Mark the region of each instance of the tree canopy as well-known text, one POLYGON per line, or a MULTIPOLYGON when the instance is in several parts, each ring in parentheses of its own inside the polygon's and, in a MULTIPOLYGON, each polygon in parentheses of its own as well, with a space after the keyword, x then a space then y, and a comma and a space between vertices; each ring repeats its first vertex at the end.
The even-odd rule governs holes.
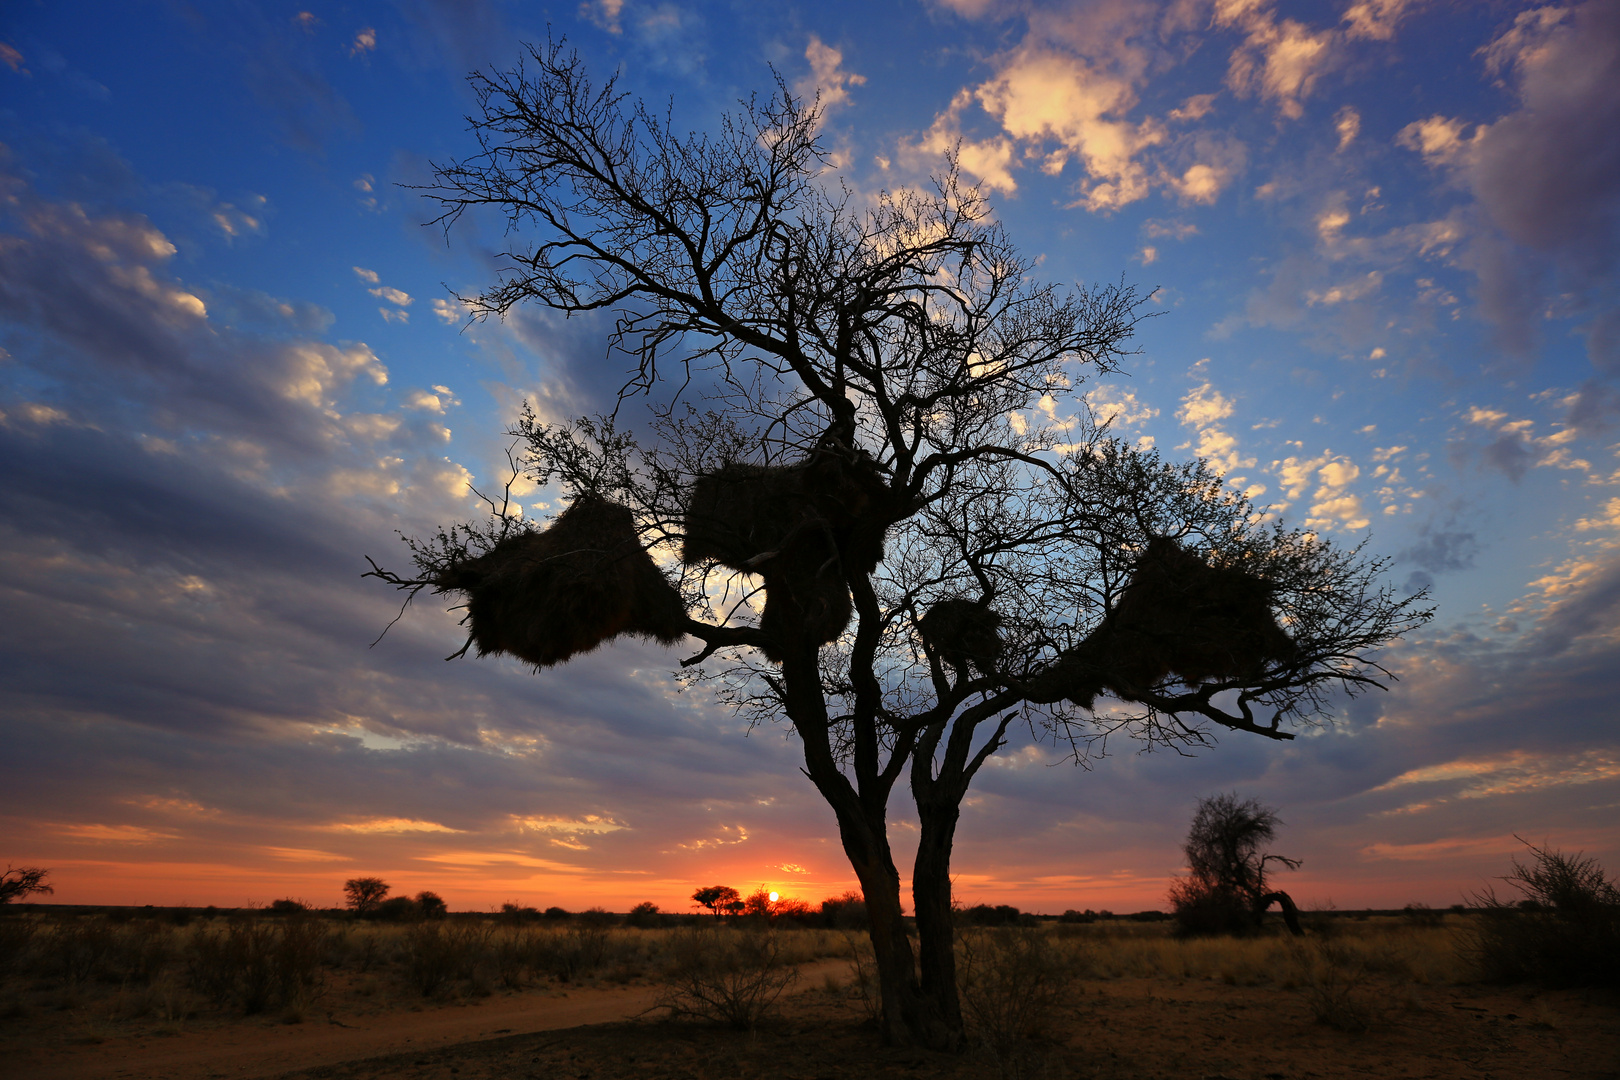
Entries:
POLYGON ((607 349, 627 370, 617 409, 573 420, 525 409, 514 429, 523 471, 573 501, 546 533, 504 511, 413 543, 417 574, 373 573, 398 587, 466 593, 475 645, 548 664, 623 633, 701 641, 681 671, 753 721, 790 723, 801 741, 805 772, 829 804, 864 894, 880 971, 884 1036, 892 1042, 961 1045, 951 940, 950 851, 961 803, 976 774, 1019 722, 1081 759, 1111 735, 1180 746, 1204 744, 1219 727, 1279 740, 1388 676, 1375 650, 1428 616, 1419 597, 1403 597, 1380 583, 1381 563, 1273 519, 1200 461, 1174 462, 1117 438, 1088 409, 1083 386, 1121 370, 1146 297, 1124 283, 1066 289, 1042 281, 950 159, 931 184, 861 196, 837 181, 820 140, 821 111, 785 91, 747 101, 712 132, 683 135, 609 81, 594 85, 576 56, 552 42, 510 72, 475 73, 477 155, 437 166, 438 224, 493 209, 511 236, 496 283, 463 301, 477 318, 498 318, 529 302, 569 314, 614 312, 607 349), (904 780, 917 807, 921 832, 912 881, 921 962, 905 932, 885 817, 891 792, 904 780), (568 639, 533 639, 562 594, 593 597, 596 625, 568 639), (674 625, 640 552, 649 552, 684 610, 674 625))

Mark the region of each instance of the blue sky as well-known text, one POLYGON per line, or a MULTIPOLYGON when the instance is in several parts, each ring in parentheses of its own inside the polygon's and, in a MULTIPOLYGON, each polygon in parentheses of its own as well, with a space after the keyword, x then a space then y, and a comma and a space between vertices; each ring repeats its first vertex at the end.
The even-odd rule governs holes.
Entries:
MULTIPOLYGON (((331 903, 344 877, 379 872, 401 888, 436 888, 456 905, 681 903, 697 883, 770 884, 813 898, 851 885, 831 824, 780 732, 744 726, 669 677, 679 653, 626 643, 537 675, 508 660, 441 661, 460 642, 454 616, 422 602, 374 649, 395 598, 359 576, 365 555, 400 557, 397 539, 476 512, 469 488, 501 485, 506 430, 523 400, 558 418, 600 408, 623 377, 604 352, 605 322, 521 311, 506 323, 467 324, 453 298, 493 281, 500 223, 471 218, 445 236, 412 186, 470 150, 468 71, 512 66, 525 43, 565 36, 592 68, 700 130, 778 77, 828 107, 824 137, 857 196, 924 182, 952 146, 1041 274, 1061 282, 1125 281, 1159 291, 1125 375, 1079 388, 1124 433, 1176 457, 1199 453, 1282 517, 1389 558, 1392 583, 1434 590, 1436 621, 1388 654, 1402 681, 1286 746, 1230 736, 1193 759, 1120 745, 1082 772, 1041 744, 1015 745, 982 779, 965 815, 957 863, 963 896, 1048 910, 1159 905, 1196 797, 1226 789, 1265 799, 1290 823, 1279 849, 1305 859, 1295 897, 1345 906, 1454 903, 1506 867, 1518 835, 1619 861, 1620 431, 1620 3, 1219 0, 728 5, 595 0, 579 5, 411 2, 337 5, 12 3, 0 18, 0 571, 6 860, 52 866, 61 901, 237 903, 291 894, 331 903)), ((549 492, 520 488, 528 514, 545 516, 549 492)))

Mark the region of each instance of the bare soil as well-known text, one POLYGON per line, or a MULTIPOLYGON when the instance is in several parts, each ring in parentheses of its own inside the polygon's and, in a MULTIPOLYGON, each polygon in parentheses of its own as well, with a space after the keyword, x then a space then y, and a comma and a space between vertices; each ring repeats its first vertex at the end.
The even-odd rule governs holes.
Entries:
POLYGON ((1084 983, 1050 1019, 1045 1036, 1001 1056, 982 1046, 959 1056, 882 1048, 857 996, 835 984, 844 967, 833 960, 810 966, 778 1018, 752 1034, 701 1024, 627 1019, 650 1007, 658 991, 649 985, 495 996, 476 1003, 288 1026, 260 1019, 169 1036, 122 1036, 94 1045, 73 1045, 70 1036, 1 1048, 6 1074, 48 1080, 162 1077, 176 1080, 284 1076, 288 1080, 519 1080, 640 1080, 817 1080, 835 1077, 958 1078, 1089 1078, 1093 1080, 1279 1080, 1366 1077, 1425 1080, 1604 1080, 1620 1079, 1620 996, 1608 991, 1549 991, 1478 986, 1381 986, 1372 1028, 1356 1034, 1318 1024, 1300 992, 1275 986, 1231 986, 1212 980, 1129 978, 1084 983))

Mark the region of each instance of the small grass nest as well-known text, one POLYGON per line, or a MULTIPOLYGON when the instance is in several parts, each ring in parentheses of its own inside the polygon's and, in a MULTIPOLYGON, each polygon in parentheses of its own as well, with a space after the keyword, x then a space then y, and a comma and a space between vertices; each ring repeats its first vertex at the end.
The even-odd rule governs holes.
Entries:
POLYGON ((680 594, 660 572, 640 542, 630 510, 598 496, 580 495, 547 529, 506 537, 485 554, 450 567, 434 583, 441 589, 465 592, 471 643, 479 656, 504 652, 542 668, 590 651, 619 636, 630 635, 673 646, 685 637, 686 610, 680 594))

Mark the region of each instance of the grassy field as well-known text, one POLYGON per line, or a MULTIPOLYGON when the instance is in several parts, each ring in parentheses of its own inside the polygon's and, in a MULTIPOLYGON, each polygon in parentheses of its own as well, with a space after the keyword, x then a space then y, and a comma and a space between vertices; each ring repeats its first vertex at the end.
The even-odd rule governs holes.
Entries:
MULTIPOLYGON (((375 923, 327 914, 285 916, 243 912, 203 915, 118 911, 103 914, 21 913, 0 921, 0 1023, 12 1025, 38 1015, 72 1013, 113 1031, 142 1026, 158 1032, 187 1023, 216 1023, 240 1016, 264 1016, 295 1024, 316 1015, 363 1014, 421 1004, 583 986, 666 982, 694 963, 693 953, 711 952, 752 928, 693 919, 688 927, 638 928, 579 918, 539 922, 473 914, 405 924, 375 923)), ((1321 919, 1304 943, 1282 936, 1177 940, 1167 924, 1106 920, 1081 925, 1049 921, 1018 929, 962 928, 964 981, 999 964, 1030 969, 1005 973, 1015 983, 1034 974, 1056 984, 1138 978, 1212 981, 1235 986, 1268 986, 1353 1003, 1360 986, 1382 978, 1408 985, 1463 984, 1479 976, 1468 955, 1470 918, 1451 914, 1424 924, 1401 918, 1321 919)), ((857 996, 869 977, 869 947, 858 933, 787 925, 773 928, 773 965, 786 967, 832 956, 852 960, 845 986, 857 996)))

